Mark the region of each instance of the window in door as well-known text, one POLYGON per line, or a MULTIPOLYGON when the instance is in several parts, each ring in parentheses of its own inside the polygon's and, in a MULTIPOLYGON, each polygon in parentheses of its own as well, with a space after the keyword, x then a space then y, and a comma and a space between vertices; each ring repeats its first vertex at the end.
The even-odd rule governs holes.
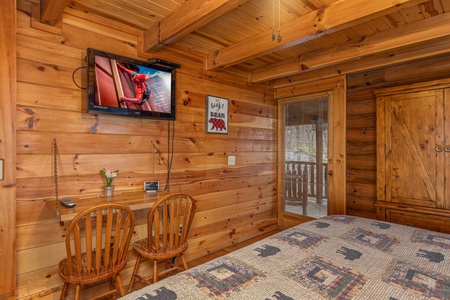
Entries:
POLYGON ((284 170, 284 212, 316 218, 328 215, 328 192, 327 171, 328 149, 328 96, 319 96, 321 97, 308 99, 297 102, 286 103, 284 106, 284 170))

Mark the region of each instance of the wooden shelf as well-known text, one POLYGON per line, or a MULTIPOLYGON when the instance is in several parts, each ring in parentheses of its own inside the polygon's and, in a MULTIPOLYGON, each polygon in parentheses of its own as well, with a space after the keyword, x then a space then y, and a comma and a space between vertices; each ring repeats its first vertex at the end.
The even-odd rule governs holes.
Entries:
POLYGON ((56 202, 55 200, 47 202, 47 206, 58 216, 61 222, 69 222, 78 214, 82 211, 93 206, 105 203, 109 203, 111 202, 124 204, 130 207, 131 210, 136 211, 151 208, 156 201, 169 194, 168 192, 153 192, 151 193, 143 191, 135 191, 129 192, 115 193, 113 196, 109 197, 102 195, 87 196, 78 198, 69 198, 76 203, 76 206, 72 208, 68 208, 59 203, 59 215, 57 214, 56 207, 56 202))

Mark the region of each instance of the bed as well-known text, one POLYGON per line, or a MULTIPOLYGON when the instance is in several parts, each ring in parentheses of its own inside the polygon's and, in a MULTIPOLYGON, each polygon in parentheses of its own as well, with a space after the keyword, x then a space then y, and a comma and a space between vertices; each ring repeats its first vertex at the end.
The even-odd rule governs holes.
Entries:
POLYGON ((120 299, 244 299, 278 300, 305 299, 374 299, 399 300, 428 299, 450 299, 450 235, 374 220, 342 215, 334 215, 304 223, 257 242, 251 245, 128 294, 120 299))

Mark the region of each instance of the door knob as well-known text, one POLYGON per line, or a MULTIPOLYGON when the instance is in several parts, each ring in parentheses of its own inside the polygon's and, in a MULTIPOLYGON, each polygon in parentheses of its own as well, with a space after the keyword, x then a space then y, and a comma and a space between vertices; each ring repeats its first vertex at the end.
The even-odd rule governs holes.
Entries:
POLYGON ((436 149, 437 152, 442 152, 443 150, 443 146, 437 146, 436 149))
POLYGON ((444 149, 445 152, 450 152, 450 146, 445 146, 444 149))

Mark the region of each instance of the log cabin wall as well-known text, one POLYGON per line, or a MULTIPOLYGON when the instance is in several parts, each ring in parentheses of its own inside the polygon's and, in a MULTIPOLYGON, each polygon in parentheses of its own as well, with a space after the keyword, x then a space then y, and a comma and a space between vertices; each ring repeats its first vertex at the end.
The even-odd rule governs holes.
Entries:
MULTIPOLYGON (((8 159, 8 165, 17 166, 17 170, 2 187, 2 198, 13 199, 17 213, 17 233, 15 246, 17 250, 17 298, 22 299, 58 299, 62 282, 55 266, 64 255, 63 245, 64 227, 45 204, 54 198, 52 144, 56 138, 58 150, 59 195, 75 198, 100 193, 104 183, 98 172, 101 168, 120 169, 119 176, 115 181, 116 193, 141 189, 144 180, 159 180, 165 188, 169 125, 168 121, 155 121, 91 115, 84 112, 85 92, 75 85, 85 82, 84 71, 86 48, 91 47, 131 57, 145 59, 150 57, 136 51, 141 32, 105 19, 101 19, 66 8, 63 20, 54 26, 46 26, 38 21, 39 8, 34 0, 17 0, 17 44, 8 38, 14 30, 8 30, 7 38, 17 49, 17 108, 9 117, 14 119, 17 112, 16 131, 12 133, 4 126, 9 122, 3 118, 3 133, 13 138, 17 133, 17 162, 8 159)), ((273 91, 264 85, 248 85, 247 78, 220 72, 203 72, 202 57, 196 57, 186 52, 170 52, 166 50, 158 53, 158 57, 182 64, 177 79, 177 119, 175 123, 174 158, 170 182, 171 192, 184 191, 199 198, 199 209, 190 240, 189 260, 258 234, 262 231, 276 226, 276 185, 277 119, 273 91), (230 126, 228 135, 205 134, 205 98, 207 94, 228 98, 230 102, 230 126), (237 166, 227 166, 227 155, 236 155, 237 166)), ((450 76, 449 68, 445 66, 448 56, 435 59, 348 75, 347 130, 347 214, 375 218, 376 181, 376 123, 374 90, 386 86, 423 81, 436 78, 433 74, 441 73, 438 78, 450 76)), ((338 74, 345 74, 355 69, 361 70, 376 65, 385 65, 384 60, 396 60, 396 54, 388 59, 380 56, 371 63, 362 58, 354 69, 340 66, 338 74)), ((6 79, 1 84, 8 94, 2 95, 1 104, 5 111, 15 106, 15 93, 6 79)), ((144 214, 139 214, 134 240, 145 235, 144 214)), ((318 71, 294 76, 297 80, 327 77, 327 72, 318 71)), ((124 281, 128 281, 134 256, 130 250, 130 263, 124 274, 124 281)), ((11 4, 2 12, 10 15, 2 24, 10 24, 12 19, 11 4)), ((12 239, 14 229, 6 228, 9 232, 5 239, 12 239)), ((13 223, 1 219, 3 229, 13 223)), ((9 55, 8 63, 12 65, 16 59, 9 55)), ((6 272, 11 270, 12 261, 8 261, 6 272)), ((97 291, 89 289, 83 292, 90 295, 97 291)), ((12 48, 0 47, 3 54, 12 48)), ((328 72, 337 75, 335 69, 330 68, 328 72)), ((16 152, 15 147, 8 147, 8 151, 16 152)), ((7 211, 15 212, 10 204, 7 211)), ((9 205, 12 201, 5 201, 1 204, 9 205)))
POLYGON ((346 202, 347 214, 377 219, 375 204, 377 199, 376 192, 377 160, 376 151, 376 98, 373 92, 379 88, 409 84, 450 77, 449 55, 443 55, 428 59, 411 62, 395 66, 352 74, 347 76, 347 193, 346 202))
POLYGON ((0 299, 15 299, 16 278, 10 274, 15 274, 16 264, 15 246, 16 232, 16 223, 15 219, 16 205, 15 199, 16 195, 16 174, 15 170, 16 160, 15 148, 16 132, 15 122, 16 116, 16 91, 15 87, 16 79, 16 8, 15 1, 9 1, 2 4, 2 11, 5 15, 0 18, 0 56, 1 60, 0 67, 0 111, 1 115, 0 128, 0 159, 2 159, 0 185, 0 260, 2 261, 0 269, 0 299))
MULTIPOLYGON (((140 35, 138 31, 103 19, 82 17, 67 8, 62 23, 54 27, 46 26, 35 19, 37 5, 25 0, 18 1, 17 14, 17 195, 16 205, 17 211, 17 299, 55 299, 59 297, 62 281, 57 271, 57 263, 65 257, 64 243, 64 224, 60 224, 55 214, 46 206, 46 202, 55 198, 53 179, 53 141, 56 139, 59 197, 67 196, 76 200, 82 196, 100 194, 105 183, 98 171, 103 168, 119 170, 119 176, 115 179, 116 193, 143 189, 143 181, 161 181, 161 190, 166 188, 168 153, 168 131, 174 130, 173 160, 170 179, 170 192, 187 192, 198 199, 199 203, 191 234, 187 259, 191 260, 277 227, 276 208, 277 110, 272 91, 265 85, 247 85, 247 79, 240 76, 215 73, 203 74, 202 59, 181 53, 160 52, 157 57, 181 64, 177 72, 177 119, 169 130, 169 122, 89 114, 84 111, 85 91, 76 86, 85 87, 85 64, 86 48, 90 47, 144 60, 148 58, 136 50, 140 35), (229 99, 229 133, 225 134, 205 134, 205 98, 208 94, 229 99), (236 166, 227 166, 227 155, 236 156, 236 166)), ((132 242, 146 235, 145 214, 137 215, 137 225, 132 242)), ((135 256, 130 249, 128 266, 123 275, 124 282, 128 283, 135 256)), ((83 291, 84 295, 98 292, 97 288, 83 291)))

